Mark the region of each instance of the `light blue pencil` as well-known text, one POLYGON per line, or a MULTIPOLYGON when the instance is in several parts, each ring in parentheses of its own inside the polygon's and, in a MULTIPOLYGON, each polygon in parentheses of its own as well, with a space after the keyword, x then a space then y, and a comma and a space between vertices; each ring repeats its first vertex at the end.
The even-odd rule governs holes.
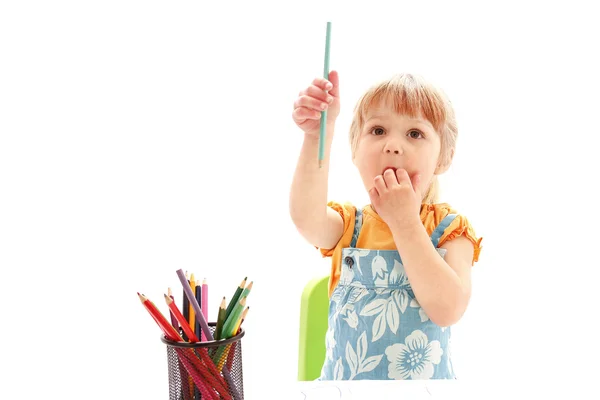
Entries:
MULTIPOLYGON (((319 168, 321 168, 323 163, 324 157, 326 129, 327 115, 327 109, 321 112, 320 128, 319 145, 319 153, 318 158, 319 164, 319 168)), ((330 46, 331 26, 331 22, 327 22, 326 39, 325 53, 324 70, 324 78, 329 80, 329 60, 330 46)))

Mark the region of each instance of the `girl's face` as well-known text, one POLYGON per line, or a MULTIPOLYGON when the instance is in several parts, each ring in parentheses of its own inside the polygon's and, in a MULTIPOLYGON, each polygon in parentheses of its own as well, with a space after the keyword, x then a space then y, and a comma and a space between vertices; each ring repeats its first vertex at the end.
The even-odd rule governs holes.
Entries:
POLYGON ((434 175, 444 172, 438 166, 438 162, 441 144, 439 135, 434 129, 430 122, 423 118, 414 119, 406 115, 399 114, 385 104, 370 109, 365 117, 365 123, 359 134, 357 145, 353 161, 359 172, 366 190, 369 191, 374 185, 375 176, 382 175, 387 168, 398 169, 405 169, 412 180, 415 174, 421 174, 420 184, 418 188, 423 198, 434 175))

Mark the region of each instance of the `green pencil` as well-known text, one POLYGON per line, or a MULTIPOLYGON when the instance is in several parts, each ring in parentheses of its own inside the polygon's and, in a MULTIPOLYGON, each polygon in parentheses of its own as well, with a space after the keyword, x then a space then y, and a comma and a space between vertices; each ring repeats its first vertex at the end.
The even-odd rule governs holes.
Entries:
POLYGON ((236 290, 228 305, 226 310, 225 319, 227 319, 231 312, 234 307, 238 301, 246 283, 247 279, 247 277, 246 276, 243 280, 236 289, 236 290))
POLYGON ((239 301, 240 300, 247 297, 252 289, 253 285, 253 281, 252 280, 242 292, 239 297, 239 301))
POLYGON ((233 331, 237 322, 241 315, 246 304, 246 298, 242 298, 236 305, 232 311, 230 316, 226 320, 223 326, 221 335, 223 339, 227 339, 233 336, 233 331))
POLYGON ((220 305, 218 313, 217 323, 214 338, 216 340, 220 340, 222 329, 225 319, 225 311, 226 300, 225 296, 224 296, 220 305))
MULTIPOLYGON (((321 112, 320 128, 319 147, 319 153, 318 157, 319 164, 319 168, 321 168, 324 159, 324 155, 326 130, 327 114, 327 109, 321 112)), ((326 39, 325 53, 324 70, 324 78, 329 80, 329 60, 330 46, 331 26, 331 22, 327 22, 326 39)))
MULTIPOLYGON (((227 339, 234 336, 234 330, 246 304, 246 298, 242 298, 236 305, 232 311, 230 316, 228 317, 223 326, 221 336, 222 339, 227 339)), ((229 346, 219 346, 216 351, 212 358, 214 362, 218 365, 224 352, 229 346)))

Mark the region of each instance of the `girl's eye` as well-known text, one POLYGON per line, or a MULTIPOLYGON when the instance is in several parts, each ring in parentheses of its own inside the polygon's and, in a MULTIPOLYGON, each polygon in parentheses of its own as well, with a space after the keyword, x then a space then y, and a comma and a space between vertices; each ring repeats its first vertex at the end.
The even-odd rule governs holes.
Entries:
POLYGON ((372 134, 377 135, 383 135, 385 132, 383 128, 379 127, 376 127, 372 129, 372 134))
POLYGON ((420 131, 415 130, 413 130, 409 132, 410 137, 414 139, 418 139, 423 136, 420 131))

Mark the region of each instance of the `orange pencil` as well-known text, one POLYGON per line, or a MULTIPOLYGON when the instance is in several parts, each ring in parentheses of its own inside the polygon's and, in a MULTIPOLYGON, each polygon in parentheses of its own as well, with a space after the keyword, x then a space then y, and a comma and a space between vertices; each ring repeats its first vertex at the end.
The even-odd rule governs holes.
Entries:
MULTIPOLYGON (((195 324, 195 312, 193 308, 190 303, 189 308, 189 320, 188 322, 193 331, 194 330, 195 324)), ((195 293, 196 282, 194 278, 194 274, 192 273, 191 272, 190 279, 190 286, 193 294, 194 293, 195 293)))

